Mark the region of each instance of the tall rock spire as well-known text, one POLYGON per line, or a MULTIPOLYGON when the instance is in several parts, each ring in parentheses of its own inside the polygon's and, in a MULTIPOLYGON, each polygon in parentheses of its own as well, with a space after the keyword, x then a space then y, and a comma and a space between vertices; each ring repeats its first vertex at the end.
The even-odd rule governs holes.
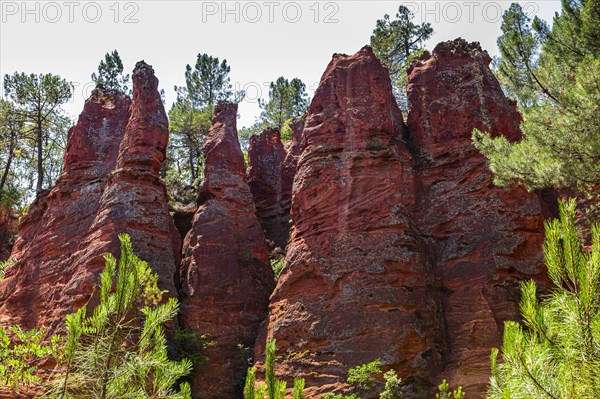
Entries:
POLYGON ((253 348, 259 327, 265 318, 269 297, 274 285, 273 275, 269 262, 264 235, 258 219, 250 190, 245 180, 245 164, 236 131, 237 105, 223 102, 216 106, 212 123, 203 149, 205 160, 204 180, 199 195, 199 206, 194 216, 192 229, 184 239, 182 269, 182 300, 180 321, 185 328, 201 334, 208 334, 214 343, 205 353, 209 359, 203 368, 195 372, 192 378, 192 384, 195 397, 218 399, 229 399, 241 396, 241 386, 234 383, 241 381, 248 365, 241 355, 241 348, 253 348))

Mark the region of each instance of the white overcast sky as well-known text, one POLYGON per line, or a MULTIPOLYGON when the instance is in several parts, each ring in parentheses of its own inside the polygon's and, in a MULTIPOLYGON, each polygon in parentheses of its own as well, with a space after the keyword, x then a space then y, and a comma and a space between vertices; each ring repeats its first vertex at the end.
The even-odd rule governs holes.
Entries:
MULTIPOLYGON (((71 116, 77 116, 91 90, 90 75, 106 52, 118 49, 127 71, 131 72, 136 61, 143 60, 152 65, 166 93, 167 110, 176 97, 172 86, 184 84, 185 64, 194 64, 197 53, 207 53, 228 61, 231 68, 231 82, 239 89, 246 89, 247 98, 239 107, 240 117, 238 126, 251 126, 260 111, 255 98, 268 96, 268 83, 280 76, 303 79, 312 94, 333 53, 354 53, 368 42, 376 21, 385 14, 395 15, 399 5, 403 4, 414 10, 417 21, 431 22, 435 33, 425 46, 431 50, 438 42, 462 37, 470 41, 478 41, 493 57, 498 51, 495 42, 500 32, 501 13, 510 5, 510 1, 467 0, 463 1, 292 1, 95 1, 49 1, 29 2, 0 0, 0 75, 18 72, 58 74, 77 85, 72 101, 64 107, 71 116)), ((560 10, 560 0, 519 1, 529 13, 550 21, 555 12, 560 10)))

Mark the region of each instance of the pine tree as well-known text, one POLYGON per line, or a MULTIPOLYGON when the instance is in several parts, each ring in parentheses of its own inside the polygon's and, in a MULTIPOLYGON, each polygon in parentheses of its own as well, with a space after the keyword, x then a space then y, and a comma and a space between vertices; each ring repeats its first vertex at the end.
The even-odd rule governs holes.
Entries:
POLYGON ((22 151, 23 143, 22 136, 24 125, 24 118, 16 112, 13 104, 5 100, 0 100, 0 186, 0 202, 9 209, 23 197, 23 193, 19 186, 18 178, 16 177, 14 171, 19 167, 18 162, 22 151))
POLYGON ((385 14, 383 19, 378 20, 371 36, 370 42, 374 52, 388 69, 397 101, 399 106, 406 111, 408 107, 407 102, 406 91, 407 69, 412 58, 423 52, 424 44, 434 33, 430 23, 415 24, 413 20, 415 16, 406 6, 400 5, 395 20, 391 20, 389 15, 385 14))
POLYGON ((220 101, 242 101, 242 94, 233 92, 229 74, 231 69, 226 60, 221 61, 216 57, 200 53, 197 57, 194 67, 186 65, 185 86, 174 86, 178 97, 169 112, 170 140, 166 161, 163 168, 162 177, 165 181, 170 197, 184 204, 192 203, 197 198, 197 190, 202 180, 204 162, 202 154, 202 147, 209 129, 213 112, 213 106, 220 101))
POLYGON ((103 85, 106 89, 117 90, 127 94, 131 93, 129 86, 130 74, 123 75, 124 67, 117 50, 114 50, 110 53, 106 53, 104 60, 101 60, 98 69, 98 74, 94 73, 91 75, 91 79, 97 84, 103 85))
POLYGON ((592 227, 592 245, 589 251, 582 250, 582 244, 578 236, 575 220, 575 201, 560 204, 560 218, 546 223, 546 240, 544 246, 544 254, 549 276, 554 286, 551 292, 540 299, 534 281, 524 282, 521 287, 522 297, 520 305, 523 323, 509 321, 505 323, 502 351, 502 362, 498 361, 498 349, 493 350, 491 357, 492 373, 488 399, 597 399, 600 395, 600 224, 592 227))
POLYGON ((555 188, 575 191, 581 196, 591 199, 587 215, 592 221, 599 216, 600 196, 597 188, 600 183, 600 119, 600 45, 589 38, 600 35, 600 26, 597 22, 597 0, 563 0, 563 11, 555 16, 552 26, 539 19, 529 20, 520 6, 513 4, 504 15, 502 24, 503 34, 497 41, 502 55, 499 60, 497 73, 507 93, 518 101, 525 122, 521 125, 523 136, 520 142, 510 143, 502 136, 492 139, 490 134, 475 130, 473 134, 474 144, 489 160, 495 183, 502 186, 522 185, 529 189, 555 188))
POLYGON ((261 112, 259 124, 261 128, 275 127, 281 130, 295 117, 302 115, 308 107, 308 96, 306 92, 306 86, 300 79, 296 78, 289 80, 283 77, 279 77, 275 82, 271 82, 269 90, 269 97, 268 101, 260 100, 259 104, 263 111, 261 112))
MULTIPOLYGON (((268 341, 266 347, 265 372, 265 384, 257 384, 256 379, 256 369, 253 367, 249 368, 247 373, 244 390, 244 399, 284 399, 286 391, 287 382, 275 379, 275 364, 276 342, 274 339, 268 341)), ((304 390, 305 380, 301 378, 294 378, 293 395, 293 399, 302 399, 304 390)))
POLYGON ((231 69, 226 60, 220 61, 218 57, 214 57, 207 54, 199 53, 194 66, 186 65, 185 78, 186 82, 184 87, 175 87, 179 97, 188 100, 192 109, 201 109, 209 106, 211 107, 221 101, 230 101, 234 95, 230 81, 229 73, 231 69))
POLYGON ((12 103, 15 115, 22 119, 24 125, 21 130, 22 136, 28 143, 28 151, 32 166, 37 175, 35 189, 38 194, 43 188, 51 186, 56 173, 50 174, 51 170, 55 172, 62 167, 62 152, 64 148, 61 144, 66 136, 66 127, 68 120, 62 115, 61 106, 71 98, 71 84, 57 75, 48 74, 42 75, 20 73, 16 72, 12 75, 4 75, 4 87, 6 99, 12 103))
POLYGON ((190 373, 192 366, 189 360, 175 361, 168 359, 164 327, 177 314, 178 302, 174 297, 162 302, 162 292, 157 286, 158 276, 151 271, 146 262, 139 259, 133 252, 128 235, 120 235, 121 253, 119 262, 111 255, 106 255, 106 266, 100 277, 99 304, 93 309, 80 308, 75 314, 67 316, 66 323, 68 332, 65 345, 58 360, 65 369, 61 379, 47 394, 48 398, 65 399, 69 398, 86 399, 130 398, 134 399, 152 398, 191 399, 189 384, 181 384, 179 393, 173 388, 179 379, 190 373))

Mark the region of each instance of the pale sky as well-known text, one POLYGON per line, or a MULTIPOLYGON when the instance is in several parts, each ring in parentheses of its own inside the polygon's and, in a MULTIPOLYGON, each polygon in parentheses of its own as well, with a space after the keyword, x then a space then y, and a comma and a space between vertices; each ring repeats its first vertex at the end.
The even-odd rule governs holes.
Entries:
MULTIPOLYGON (((368 42, 377 19, 386 14, 395 15, 399 5, 404 4, 415 12, 417 21, 431 22, 435 33, 425 46, 431 50, 438 42, 462 37, 470 41, 478 41, 492 56, 498 53, 495 42, 500 33, 501 14, 510 5, 510 1, 467 0, 463 1, 311 1, 111 1, 47 1, 29 2, 0 0, 0 75, 15 72, 59 74, 76 85, 72 101, 64 106, 69 116, 77 116, 93 87, 90 76, 106 52, 117 49, 129 74, 137 61, 144 60, 153 66, 162 88, 166 91, 167 111, 175 98, 173 85, 184 85, 185 64, 194 64, 197 53, 206 53, 227 60, 231 68, 230 78, 234 88, 246 90, 246 98, 239 106, 238 127, 251 125, 260 112, 256 99, 268 97, 268 84, 280 76, 290 79, 297 76, 305 82, 311 97, 333 53, 353 54, 368 42)), ((528 13, 550 21, 555 12, 560 10, 560 0, 519 1, 528 13)))

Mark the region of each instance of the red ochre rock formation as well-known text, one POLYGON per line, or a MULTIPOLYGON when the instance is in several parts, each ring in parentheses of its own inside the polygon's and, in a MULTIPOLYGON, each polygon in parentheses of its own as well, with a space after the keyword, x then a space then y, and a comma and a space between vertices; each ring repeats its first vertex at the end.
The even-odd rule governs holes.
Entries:
MULTIPOLYGON (((488 67, 490 57, 479 46, 460 39, 440 44, 413 64, 408 81, 409 112, 407 129, 392 94, 388 73, 367 46, 353 56, 335 55, 325 72, 308 111, 294 185, 291 211, 294 225, 284 268, 270 302, 265 335, 276 340, 282 358, 277 375, 290 381, 296 376, 307 378, 307 398, 316 398, 330 389, 345 390, 346 369, 379 358, 385 369, 394 368, 402 378, 428 388, 446 378, 464 387, 469 397, 483 393, 489 377, 489 354, 492 347, 500 345, 503 321, 518 317, 519 280, 530 278, 545 281, 541 249, 543 234, 542 206, 538 196, 519 189, 510 191, 495 187, 485 159, 471 144, 471 132, 475 127, 518 140, 520 117, 513 103, 506 99, 488 67)), ((256 355, 262 354, 264 342, 257 342, 256 355)))
POLYGON ((442 354, 445 368, 437 374, 464 386, 469 394, 483 393, 489 376, 489 353, 492 346, 500 347, 503 320, 518 318, 519 280, 533 278, 542 283, 546 282, 541 250, 544 237, 543 221, 544 207, 539 196, 521 189, 506 190, 494 186, 486 159, 472 146, 471 133, 474 128, 505 136, 512 141, 520 139, 519 123, 521 119, 514 103, 506 98, 488 66, 491 59, 477 44, 459 40, 438 44, 431 56, 425 56, 415 62, 409 72, 408 93, 410 108, 407 127, 421 152, 419 159, 421 200, 418 209, 420 230, 426 232, 435 288, 444 294, 440 295, 445 339, 442 354))
POLYGON ((288 243, 291 226, 291 217, 290 213, 293 182, 296 171, 298 159, 302 149, 302 142, 305 117, 301 116, 292 120, 290 127, 292 134, 292 140, 283 143, 278 129, 267 129, 260 134, 251 137, 248 154, 248 175, 247 180, 253 196, 257 211, 257 215, 261 221, 270 249, 276 252, 284 252, 288 243))
POLYGON ((251 137, 248 152, 248 171, 247 182, 254 199, 256 214, 259 218, 264 229, 266 238, 271 242, 272 247, 285 248, 289 236, 290 222, 289 205, 291 197, 291 191, 288 198, 284 198, 284 161, 287 154, 278 129, 269 129, 251 137))
POLYGON ((164 159, 168 137, 168 121, 157 89, 158 81, 151 67, 141 61, 136 66, 133 75, 133 100, 121 93, 97 88, 87 101, 77 123, 69 132, 63 172, 54 187, 40 195, 23 218, 11 257, 17 261, 6 269, 5 278, 0 285, 0 324, 18 324, 25 328, 46 326, 52 332, 63 331, 65 315, 71 313, 89 301, 98 283, 98 274, 104 267, 104 255, 109 252, 117 254, 119 249, 118 234, 127 233, 131 236, 136 253, 159 274, 159 286, 176 296, 174 277, 179 259, 179 239, 168 211, 165 187, 159 179, 160 165, 164 159))
POLYGON ((290 124, 290 128, 292 132, 292 140, 287 143, 286 150, 287 154, 284 160, 282 184, 282 207, 289 210, 291 207, 291 202, 293 186, 293 182, 297 168, 298 159, 302 151, 303 139, 303 133, 305 121, 305 115, 292 120, 290 124))
POLYGON ((203 334, 209 334, 215 345, 205 352, 209 359, 204 367, 194 373, 192 380, 195 397, 211 399, 229 399, 241 396, 244 373, 248 365, 243 359, 241 347, 253 347, 259 327, 266 317, 269 296, 274 286, 273 274, 269 263, 264 234, 257 216, 251 192, 245 180, 245 165, 236 130, 237 104, 219 103, 216 108, 212 123, 203 149, 205 158, 205 177, 199 193, 198 208, 194 216, 192 228, 184 240, 182 268, 182 300, 180 320, 184 328, 203 334))
POLYGON ((191 378, 196 397, 210 399, 239 398, 246 364, 238 347, 253 347, 259 361, 267 338, 276 338, 280 356, 277 377, 290 381, 298 375, 307 379, 306 398, 315 398, 330 390, 346 391, 346 369, 379 358, 385 370, 394 368, 406 382, 429 389, 445 378, 464 387, 469 397, 477 397, 487 384, 490 348, 499 346, 504 320, 518 318, 519 281, 530 278, 545 283, 541 249, 543 238, 543 206, 538 196, 520 189, 506 190, 495 187, 485 158, 471 145, 471 133, 474 127, 518 141, 520 116, 512 102, 506 99, 488 67, 491 58, 479 46, 460 39, 442 44, 413 62, 408 79, 409 113, 406 126, 392 94, 388 73, 367 46, 353 56, 335 55, 324 74, 307 114, 292 123, 293 141, 284 146, 277 131, 268 131, 252 140, 248 177, 237 136, 235 104, 219 103, 204 148, 206 168, 191 226, 189 209, 178 216, 178 232, 169 213, 165 189, 158 176, 168 140, 168 124, 152 68, 142 62, 135 66, 133 99, 98 87, 87 101, 76 126, 70 130, 63 173, 54 188, 40 194, 22 221, 11 257, 17 262, 7 268, 0 290, 0 325, 19 324, 25 328, 45 326, 52 332, 61 331, 65 316, 91 300, 106 253, 119 251, 117 233, 130 233, 137 253, 158 273, 160 286, 183 300, 179 321, 183 327, 210 336, 216 344, 205 353, 211 360, 191 378), (294 222, 284 270, 269 301, 274 284, 260 217, 269 239, 285 247, 290 212, 294 222), (180 235, 186 234, 178 277, 180 235))

